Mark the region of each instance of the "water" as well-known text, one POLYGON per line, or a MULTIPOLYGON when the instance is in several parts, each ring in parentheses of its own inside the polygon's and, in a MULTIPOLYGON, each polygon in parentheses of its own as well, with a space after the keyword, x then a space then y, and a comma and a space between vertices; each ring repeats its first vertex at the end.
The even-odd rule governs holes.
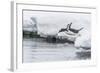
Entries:
POLYGON ((26 39, 25 37, 23 40, 23 62, 27 63, 28 62, 34 62, 49 61, 57 61, 72 60, 79 60, 86 59, 90 59, 90 53, 92 52, 82 52, 84 53, 80 52, 77 52, 77 50, 74 46, 73 44, 63 43, 64 44, 60 43, 48 43, 42 39, 40 38, 41 39, 37 38, 38 39, 34 38, 30 38, 32 39, 28 38, 26 39))

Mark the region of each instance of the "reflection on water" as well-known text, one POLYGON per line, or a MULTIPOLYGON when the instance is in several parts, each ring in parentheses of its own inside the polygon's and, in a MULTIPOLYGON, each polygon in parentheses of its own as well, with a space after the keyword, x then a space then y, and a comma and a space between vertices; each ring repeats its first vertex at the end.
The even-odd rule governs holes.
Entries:
POLYGON ((48 43, 42 39, 40 38, 41 39, 37 38, 39 39, 34 38, 30 39, 26 38, 28 39, 24 38, 23 41, 23 62, 31 62, 46 61, 55 61, 70 60, 77 60, 86 59, 90 59, 91 55, 91 52, 77 52, 77 50, 74 46, 73 44, 63 43, 64 44, 58 43, 48 43))

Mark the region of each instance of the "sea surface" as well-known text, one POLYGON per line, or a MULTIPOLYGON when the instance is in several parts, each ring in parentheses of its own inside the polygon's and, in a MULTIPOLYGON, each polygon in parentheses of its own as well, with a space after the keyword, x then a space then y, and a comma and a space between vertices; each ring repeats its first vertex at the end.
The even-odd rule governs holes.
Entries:
POLYGON ((24 38, 23 41, 23 61, 24 63, 33 62, 40 62, 44 61, 42 62, 47 61, 62 61, 77 60, 84 60, 91 59, 91 54, 90 50, 89 52, 83 52, 78 50, 80 49, 75 48, 73 44, 65 43, 49 43, 40 38, 24 38))

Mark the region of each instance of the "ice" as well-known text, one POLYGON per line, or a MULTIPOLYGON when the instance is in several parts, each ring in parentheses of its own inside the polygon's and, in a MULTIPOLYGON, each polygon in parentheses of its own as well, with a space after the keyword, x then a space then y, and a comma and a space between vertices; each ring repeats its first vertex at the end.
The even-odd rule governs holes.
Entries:
POLYGON ((78 35, 80 35, 76 37, 75 44, 74 43, 75 47, 79 48, 80 47, 86 47, 91 48, 91 36, 90 32, 91 34, 90 30, 84 28, 84 29, 79 32, 78 35))

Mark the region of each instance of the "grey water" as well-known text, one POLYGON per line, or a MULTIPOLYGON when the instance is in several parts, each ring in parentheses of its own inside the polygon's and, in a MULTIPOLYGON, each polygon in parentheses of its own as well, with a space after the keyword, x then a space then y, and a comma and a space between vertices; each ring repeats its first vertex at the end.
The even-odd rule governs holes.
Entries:
POLYGON ((49 43, 40 38, 41 39, 37 38, 24 38, 23 41, 23 53, 22 51, 23 57, 23 61, 24 63, 33 62, 37 62, 52 61, 63 61, 78 60, 86 60, 91 58, 91 52, 84 52, 80 51, 82 52, 78 52, 77 53, 78 49, 74 47, 74 44, 64 43, 49 43))

